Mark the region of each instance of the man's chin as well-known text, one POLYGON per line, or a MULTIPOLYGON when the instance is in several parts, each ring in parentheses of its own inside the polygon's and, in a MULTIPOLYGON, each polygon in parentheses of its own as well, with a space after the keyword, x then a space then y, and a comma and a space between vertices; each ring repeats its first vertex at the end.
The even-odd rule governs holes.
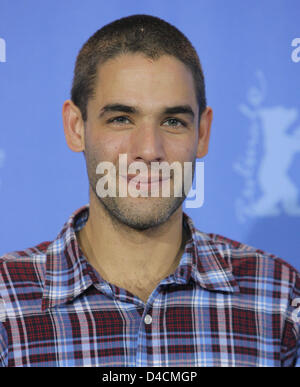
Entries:
POLYGON ((131 228, 138 230, 146 230, 160 225, 167 221, 175 211, 179 208, 183 201, 182 198, 171 198, 140 197, 136 198, 129 197, 125 198, 105 198, 99 199, 105 208, 109 215, 119 222, 131 228))

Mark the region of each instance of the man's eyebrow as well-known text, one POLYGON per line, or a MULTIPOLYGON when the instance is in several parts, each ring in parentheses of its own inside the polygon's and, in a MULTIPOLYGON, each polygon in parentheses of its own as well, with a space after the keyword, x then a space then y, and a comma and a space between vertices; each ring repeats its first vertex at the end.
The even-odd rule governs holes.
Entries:
POLYGON ((177 105, 179 106, 170 107, 166 108, 163 113, 168 114, 187 114, 191 116, 194 120, 195 114, 190 105, 177 105))
MULTIPOLYGON (((99 114, 99 118, 102 117, 105 113, 110 112, 119 112, 130 113, 134 114, 135 113, 139 113, 139 109, 133 106, 132 106, 116 103, 112 104, 108 104, 103 107, 100 111, 99 114)), ((186 114, 190 115, 194 120, 195 114, 193 110, 190 105, 176 105, 178 106, 166 107, 166 108, 162 110, 162 114, 166 114, 170 115, 175 114, 186 114)))
POLYGON ((105 113, 110 112, 118 112, 133 113, 137 113, 138 111, 137 109, 131 106, 126 105, 117 103, 113 103, 115 104, 108 104, 103 107, 100 111, 99 114, 99 118, 103 116, 105 113))

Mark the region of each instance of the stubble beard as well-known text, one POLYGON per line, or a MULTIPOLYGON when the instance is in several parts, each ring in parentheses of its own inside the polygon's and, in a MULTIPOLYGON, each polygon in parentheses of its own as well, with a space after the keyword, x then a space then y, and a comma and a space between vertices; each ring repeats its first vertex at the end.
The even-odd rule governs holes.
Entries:
MULTIPOLYGON (((97 194, 96 185, 100 175, 96 175, 96 170, 97 162, 95 157, 89 158, 86 154, 87 169, 90 187, 102 207, 114 223, 120 223, 136 230, 147 230, 158 226, 166 222, 176 211, 182 204, 186 197, 183 188, 181 197, 169 196, 171 197, 140 197, 136 198, 130 197, 119 197, 118 195, 115 197, 101 197, 97 194)), ((194 177, 195 160, 193 162, 193 175, 194 177)), ((117 174, 117 182, 118 180, 118 172, 117 174)))

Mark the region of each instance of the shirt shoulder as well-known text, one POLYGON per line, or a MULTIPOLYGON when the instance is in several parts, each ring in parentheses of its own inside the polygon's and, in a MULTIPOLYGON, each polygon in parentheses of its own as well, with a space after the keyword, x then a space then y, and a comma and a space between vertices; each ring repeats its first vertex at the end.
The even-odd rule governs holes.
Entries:
POLYGON ((273 290, 273 296, 276 297, 276 294, 284 293, 287 298, 292 299, 296 297, 300 297, 300 275, 299 271, 283 259, 274 254, 264 251, 260 249, 215 233, 209 233, 208 236, 217 250, 230 266, 233 274, 238 281, 244 285, 251 287, 255 286, 263 288, 268 288, 273 290))
POLYGON ((45 254, 48 248, 51 243, 50 241, 45 241, 35 246, 27 248, 23 250, 18 250, 6 253, 0 257, 0 272, 2 273, 4 268, 8 268, 12 267, 13 268, 20 265, 25 267, 27 265, 33 265, 36 263, 42 263, 42 261, 45 261, 45 254))
POLYGON ((0 298, 7 304, 22 302, 27 300, 29 301, 39 297, 42 293, 42 289, 46 270, 46 252, 48 247, 51 242, 45 241, 35 246, 22 250, 9 252, 0 257, 0 298))
POLYGON ((258 261, 262 262, 270 267, 277 267, 287 271, 295 275, 300 275, 299 271, 286 261, 276 255, 246 244, 215 233, 208 233, 209 238, 224 252, 228 252, 232 259, 232 263, 234 263, 236 267, 246 265, 248 270, 250 269, 249 264, 254 263, 258 261))

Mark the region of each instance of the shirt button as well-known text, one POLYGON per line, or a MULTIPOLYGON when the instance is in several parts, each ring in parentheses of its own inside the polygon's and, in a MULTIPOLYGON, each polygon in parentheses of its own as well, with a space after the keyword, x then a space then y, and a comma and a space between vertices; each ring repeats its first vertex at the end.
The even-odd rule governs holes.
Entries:
POLYGON ((147 314, 144 319, 145 324, 151 324, 152 323, 152 319, 151 315, 147 314))

